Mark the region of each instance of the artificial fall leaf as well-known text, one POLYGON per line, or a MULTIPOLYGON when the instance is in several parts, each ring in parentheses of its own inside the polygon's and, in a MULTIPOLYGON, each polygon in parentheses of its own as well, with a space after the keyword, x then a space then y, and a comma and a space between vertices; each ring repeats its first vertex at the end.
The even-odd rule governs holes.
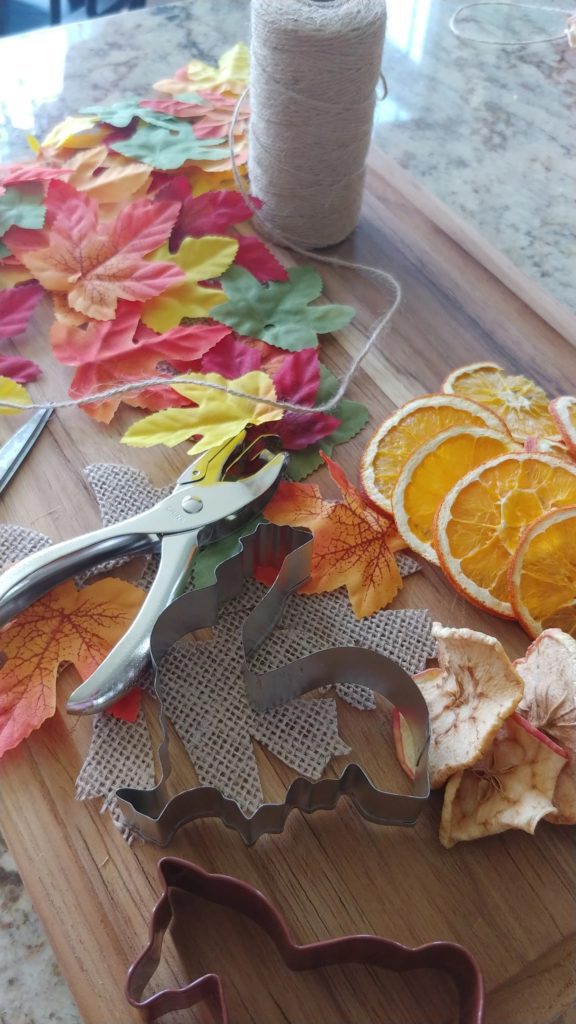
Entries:
POLYGON ((202 358, 201 369, 203 373, 216 373, 229 380, 242 376, 250 372, 261 368, 261 356, 257 348, 248 346, 236 337, 233 332, 228 332, 222 340, 216 345, 202 358))
MULTIPOLYGON (((105 356, 106 347, 104 343, 97 360, 79 366, 70 385, 70 396, 77 398, 92 395, 121 383, 134 382, 153 376, 162 376, 160 368, 164 363, 178 370, 187 370, 223 338, 227 329, 218 324, 198 324, 179 327, 160 335, 143 328, 122 348, 117 335, 115 343, 110 344, 111 355, 105 356)), ((122 401, 135 407, 157 410, 176 405, 189 405, 188 399, 179 400, 170 384, 171 373, 168 369, 166 373, 166 387, 145 389, 111 397, 100 403, 93 403, 86 407, 86 411, 100 422, 109 422, 122 401)))
POLYGON ((141 589, 125 581, 108 577, 78 591, 72 582, 63 583, 23 612, 0 632, 0 647, 5 659, 0 672, 0 756, 18 744, 56 712, 56 683, 60 667, 71 662, 84 680, 93 672, 126 631, 140 607, 145 595, 141 589))
POLYGON ((235 265, 239 266, 250 272, 260 283, 266 283, 272 281, 288 281, 288 273, 286 269, 261 240, 255 236, 243 236, 238 237, 239 248, 235 261, 235 265))
POLYGON ((43 190, 34 183, 23 183, 18 186, 0 187, 0 238, 12 227, 15 226, 26 229, 38 229, 43 227, 45 216, 44 195, 43 190))
POLYGON ((196 383, 173 385, 175 391, 190 401, 197 403, 197 407, 171 408, 141 419, 131 426, 122 439, 122 443, 140 447, 149 447, 161 444, 173 447, 195 435, 201 435, 201 439, 195 443, 188 453, 196 454, 224 443, 248 425, 282 418, 282 410, 261 402, 262 398, 276 400, 274 385, 270 377, 259 371, 254 371, 229 382, 218 374, 195 374, 195 380, 228 387, 253 395, 253 399, 239 398, 226 391, 215 390, 196 383))
POLYGON ((83 116, 69 116, 54 127, 43 140, 41 146, 42 150, 66 148, 75 149, 85 149, 100 145, 106 137, 107 129, 97 125, 95 117, 83 116))
POLYGON ((20 384, 9 378, 4 376, 0 376, 0 415, 20 415, 20 410, 4 406, 2 403, 6 401, 12 403, 16 403, 25 408, 30 406, 30 397, 24 387, 20 384))
POLYGON ((357 619, 369 616, 389 604, 402 586, 400 573, 390 545, 397 546, 392 524, 369 506, 360 493, 347 479, 340 467, 324 455, 324 460, 333 479, 341 491, 342 501, 332 501, 322 498, 318 485, 312 485, 281 482, 264 512, 265 518, 272 523, 311 529, 314 539, 310 579, 300 590, 304 593, 319 593, 345 586, 357 619))
POLYGON ((7 290, 0 291, 0 339, 17 336, 26 330, 31 317, 42 295, 42 290, 34 283, 33 285, 25 285, 7 290))
POLYGON ((55 179, 67 180, 69 173, 65 167, 47 167, 36 161, 37 162, 29 162, 15 163, 0 168, 0 182, 4 185, 14 185, 26 182, 38 182, 49 181, 55 179))
MULTIPOLYGON (((311 348, 285 354, 280 360, 278 366, 272 376, 279 400, 313 407, 320 384, 320 365, 317 349, 311 348)), ((284 449, 290 451, 302 449, 330 435, 339 425, 339 420, 333 416, 318 412, 300 412, 286 411, 281 421, 274 425, 274 432, 279 437, 284 449)), ((267 361, 263 366, 264 371, 270 372, 267 361)), ((267 427, 265 423, 259 430, 266 433, 267 427)))
MULTIPOLYGON (((303 450, 294 452, 291 456, 288 471, 289 477, 293 480, 302 480, 322 465, 322 452, 330 457, 336 445, 343 443, 354 437, 366 426, 370 417, 368 409, 361 403, 343 398, 329 413, 339 421, 339 426, 319 443, 310 445, 303 450)), ((316 397, 315 405, 321 405, 333 398, 339 386, 339 380, 325 367, 320 364, 320 384, 316 397)))
POLYGON ((240 43, 223 53, 216 68, 197 59, 191 61, 175 75, 174 79, 166 80, 155 83, 154 87, 157 91, 172 93, 171 83, 176 92, 209 90, 242 92, 248 83, 249 71, 249 51, 245 44, 240 43))
MULTIPOLYGON (((224 159, 227 150, 217 138, 198 139, 188 121, 166 118, 165 125, 141 123, 129 138, 118 141, 109 142, 110 148, 123 155, 159 169, 172 170, 179 168, 190 161, 218 161, 224 159)), ((164 116, 157 113, 156 118, 164 116)))
POLYGON ((70 173, 69 183, 80 192, 88 195, 100 203, 115 203, 127 200, 146 184, 153 170, 144 163, 129 161, 108 151, 105 145, 78 152, 68 163, 67 168, 70 173))
POLYGON ((448 849, 458 842, 500 833, 508 829, 520 829, 533 835, 539 821, 554 809, 553 798, 558 778, 566 764, 567 755, 565 751, 515 712, 506 720, 485 757, 471 768, 458 772, 449 779, 445 789, 440 830, 440 841, 448 849))
POLYGON ((562 824, 576 824, 576 639, 558 629, 552 628, 543 631, 529 647, 525 657, 516 661, 515 666, 524 683, 524 694, 518 710, 534 726, 553 738, 569 752, 570 760, 559 777, 554 796, 555 812, 547 816, 547 820, 562 824))
MULTIPOLYGON (((29 271, 12 254, 8 254, 6 259, 0 260, 0 291, 13 289, 16 285, 32 281, 33 279, 29 271)), ((2 243, 0 243, 0 251, 2 248, 2 243)))
POLYGON ((140 99, 136 97, 126 97, 121 100, 107 104, 94 106, 82 109, 79 113, 90 115, 100 122, 119 128, 128 127, 136 117, 150 124, 164 126, 170 122, 165 113, 158 117, 155 112, 140 106, 140 99))
MULTIPOLYGON (((189 194, 185 198, 173 230, 170 242, 171 251, 177 250, 186 236, 199 237, 227 232, 230 228, 252 217, 252 210, 240 193, 228 190, 212 190, 198 196, 189 194)), ((260 201, 252 200, 253 204, 258 208, 262 205, 260 201)))
POLYGON ((318 346, 318 334, 339 329, 351 320, 355 312, 352 307, 341 305, 330 305, 310 306, 311 302, 319 297, 322 291, 322 279, 311 267, 301 266, 288 269, 288 281, 276 281, 264 286, 249 272, 240 267, 233 267, 223 276, 222 283, 226 300, 213 315, 222 323, 226 323, 240 334, 261 339, 280 348, 295 350, 318 346))
POLYGON ((205 112, 208 105, 208 101, 198 94, 191 93, 187 93, 178 99, 142 100, 140 106, 144 108, 165 114, 171 117, 194 118, 200 116, 205 112))
POLYGON ((42 372, 40 366, 36 363, 18 356, 10 357, 0 356, 0 375, 11 378, 11 379, 20 383, 26 383, 38 379, 42 372))
MULTIPOLYGON (((416 676, 415 680, 425 698, 430 718, 429 771, 431 788, 438 788, 453 774, 475 764, 489 749, 496 734, 506 719, 515 711, 523 692, 522 680, 497 638, 468 629, 447 628, 435 622, 432 633, 437 642, 438 669, 428 669, 416 676)), ((400 763, 413 778, 413 766, 405 746, 409 731, 399 712, 395 711, 395 742, 400 763)))
POLYGON ((98 218, 98 203, 59 181, 50 187, 66 193, 61 212, 56 217, 49 233, 49 245, 34 251, 18 253, 23 263, 48 291, 67 294, 69 306, 76 312, 97 320, 108 320, 114 317, 118 299, 141 300, 158 295, 169 286, 182 280, 184 274, 173 264, 144 259, 145 255, 156 249, 169 235, 178 212, 177 204, 138 200, 124 207, 113 222, 100 224, 98 218))
POLYGON ((177 253, 171 255, 166 244, 154 254, 154 258, 172 265, 186 280, 167 289, 161 296, 145 303, 142 313, 142 321, 153 330, 161 332, 177 326, 184 317, 193 318, 208 316, 215 305, 224 301, 224 296, 220 289, 203 286, 199 282, 217 278, 231 265, 239 246, 235 239, 213 236, 206 236, 201 238, 186 238, 177 253))

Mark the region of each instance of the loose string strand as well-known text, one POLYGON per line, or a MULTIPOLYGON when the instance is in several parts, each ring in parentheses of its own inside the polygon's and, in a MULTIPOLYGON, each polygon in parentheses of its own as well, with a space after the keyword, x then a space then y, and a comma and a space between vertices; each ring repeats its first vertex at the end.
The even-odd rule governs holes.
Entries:
POLYGON ((462 4, 452 15, 449 22, 450 29, 455 36, 466 41, 499 47, 509 47, 522 46, 567 40, 570 46, 576 46, 576 16, 574 11, 552 6, 534 5, 507 0, 474 0, 474 2, 462 4), (478 7, 503 7, 527 10, 534 12, 559 13, 567 16, 567 26, 561 34, 516 40, 495 40, 471 35, 457 27, 457 22, 464 13, 478 7))

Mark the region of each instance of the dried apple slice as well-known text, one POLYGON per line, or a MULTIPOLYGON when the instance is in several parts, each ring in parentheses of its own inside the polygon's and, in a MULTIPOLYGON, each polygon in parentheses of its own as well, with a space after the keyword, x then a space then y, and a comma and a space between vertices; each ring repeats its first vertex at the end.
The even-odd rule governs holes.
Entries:
POLYGON ((449 849, 460 841, 471 840, 513 829, 519 829, 533 834, 539 821, 555 809, 553 799, 559 775, 566 765, 567 754, 565 750, 515 712, 499 731, 489 752, 473 768, 457 772, 446 784, 439 835, 442 845, 449 849))
POLYGON ((559 777, 554 796, 555 811, 547 815, 547 820, 557 824, 576 824, 576 640, 559 629, 552 628, 544 631, 529 647, 524 658, 516 660, 515 666, 524 682, 524 695, 517 710, 533 725, 558 741, 568 752, 570 759, 559 777))
MULTIPOLYGON (((475 763, 490 746, 501 725, 516 708, 523 694, 522 680, 496 638, 472 630, 447 628, 435 623, 432 632, 437 641, 438 669, 430 669, 414 676, 427 703, 430 716, 431 735, 429 751, 429 772, 431 788, 438 788, 454 773, 475 763)), ((410 730, 397 712, 392 721, 398 759, 409 775, 414 771, 414 755, 409 746, 410 730)))

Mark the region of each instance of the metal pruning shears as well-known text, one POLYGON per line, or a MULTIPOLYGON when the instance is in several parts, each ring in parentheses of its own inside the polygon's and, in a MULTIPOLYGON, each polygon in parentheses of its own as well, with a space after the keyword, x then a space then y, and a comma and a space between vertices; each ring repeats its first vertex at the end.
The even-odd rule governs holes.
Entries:
POLYGON ((150 509, 121 522, 58 544, 26 557, 0 576, 0 627, 62 581, 115 557, 160 550, 160 559, 157 573, 138 614, 125 634, 93 674, 71 694, 66 710, 76 714, 93 713, 106 708, 137 683, 149 663, 150 633, 160 613, 184 591, 189 578, 192 560, 198 549, 222 538, 259 513, 272 495, 287 460, 285 453, 260 453, 261 467, 251 474, 234 479, 246 454, 243 432, 218 449, 212 449, 198 458, 181 474, 171 494, 150 509))

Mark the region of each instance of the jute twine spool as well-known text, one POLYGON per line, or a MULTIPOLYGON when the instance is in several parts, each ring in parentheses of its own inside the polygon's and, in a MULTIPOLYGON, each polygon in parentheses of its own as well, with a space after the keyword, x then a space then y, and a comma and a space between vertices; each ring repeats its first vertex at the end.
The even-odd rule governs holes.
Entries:
POLYGON ((368 151, 387 20, 385 0, 252 0, 249 159, 250 191, 265 202, 259 218, 264 226, 299 246, 313 248, 337 244, 356 227, 361 205, 366 156, 368 151))

